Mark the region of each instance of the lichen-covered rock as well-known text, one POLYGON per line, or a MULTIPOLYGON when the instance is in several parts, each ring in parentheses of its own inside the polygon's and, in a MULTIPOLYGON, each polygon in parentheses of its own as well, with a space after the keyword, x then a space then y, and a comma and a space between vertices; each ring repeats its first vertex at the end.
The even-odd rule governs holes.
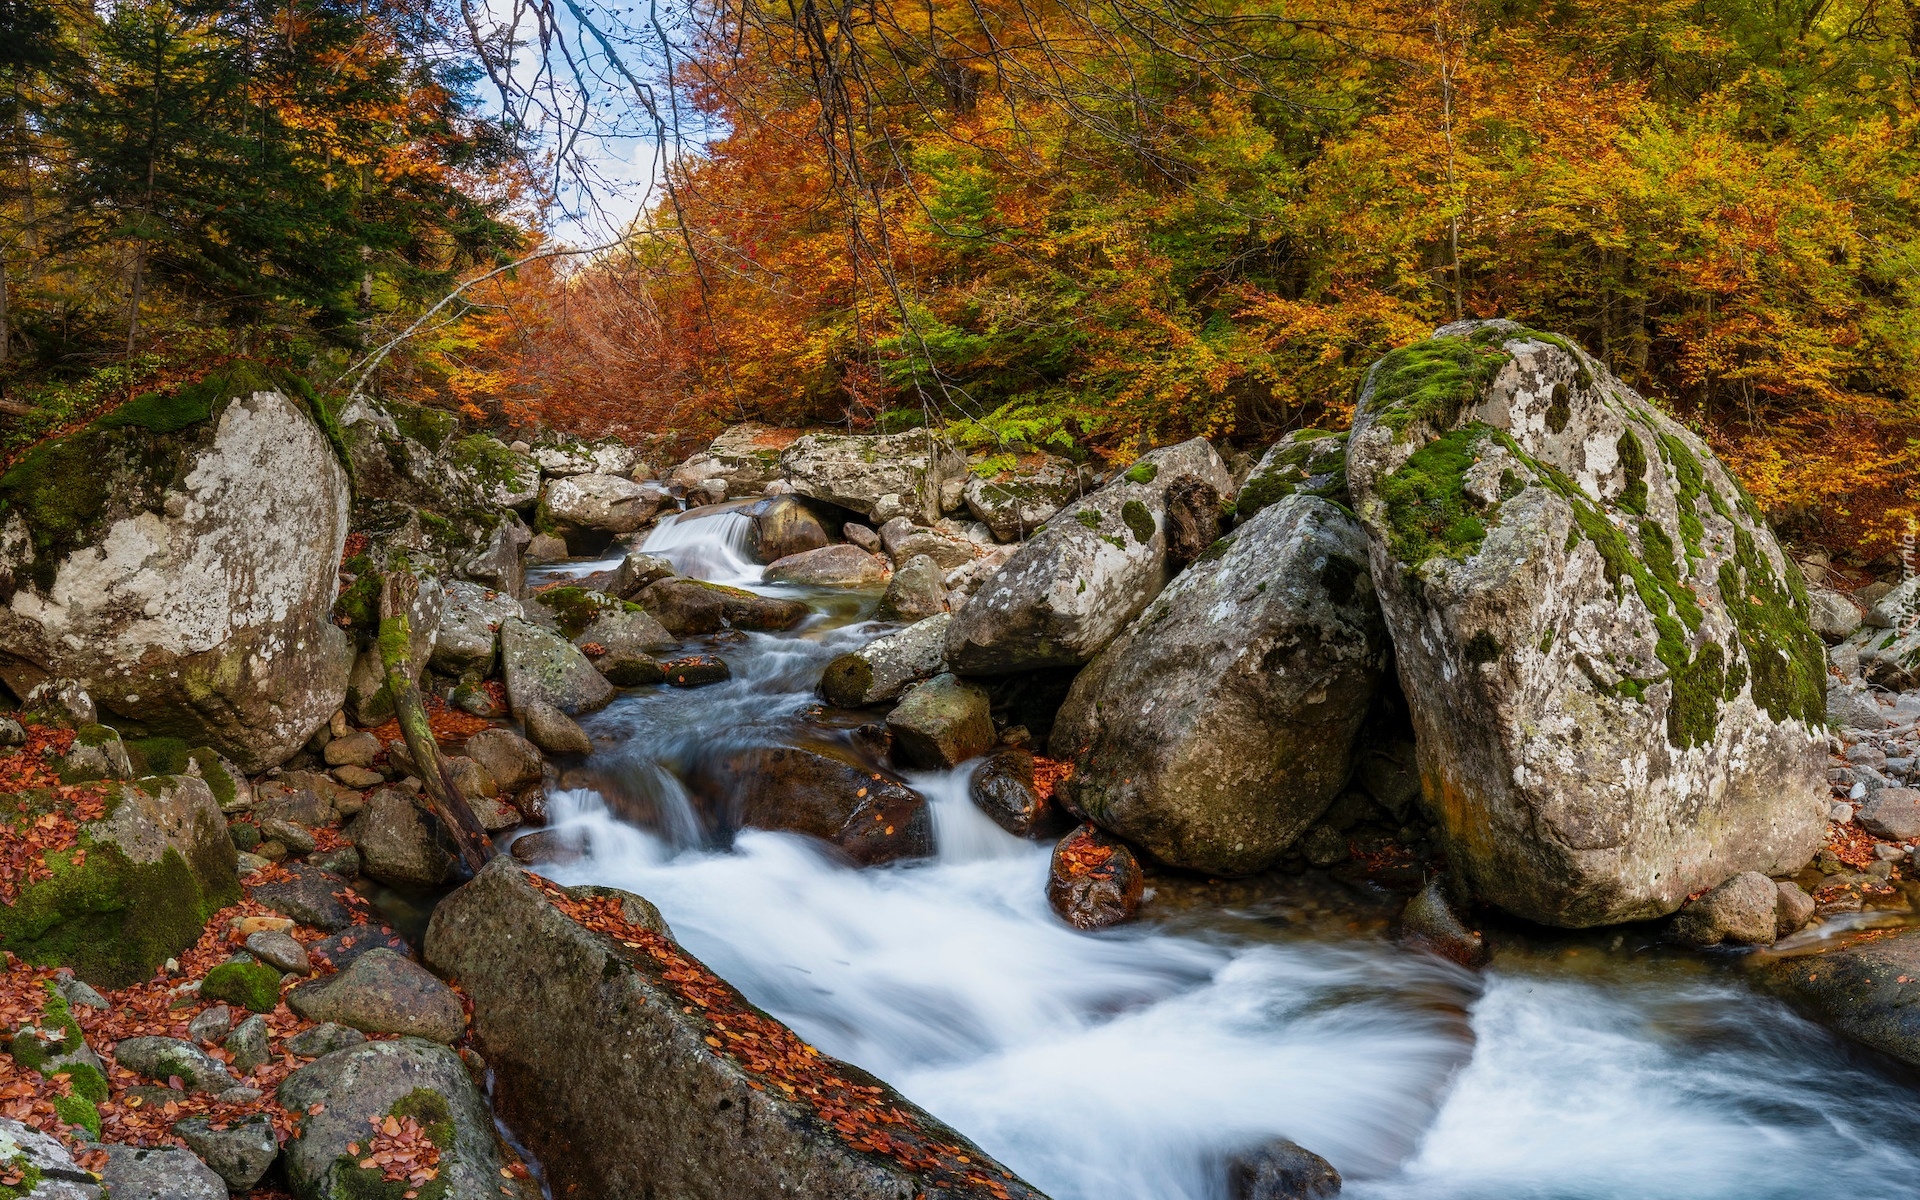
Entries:
POLYGON ((900 781, 836 748, 820 746, 774 746, 753 748, 717 755, 700 763, 690 775, 689 787, 705 800, 724 832, 752 828, 803 833, 832 844, 861 866, 932 855, 934 847, 931 813, 924 798, 900 781))
POLYGON ((1241 483, 1233 511, 1240 522, 1248 521, 1261 510, 1296 493, 1315 497, 1350 508, 1345 465, 1347 433, 1310 429, 1291 432, 1268 449, 1241 483))
POLYGON ((437 907, 427 937, 427 958, 435 968, 458 978, 474 1006, 473 1036, 497 1079, 505 1118, 545 1164, 554 1196, 680 1197, 689 1200, 899 1200, 922 1195, 952 1196, 955 1200, 1041 1200, 1034 1192, 964 1138, 870 1075, 801 1047, 794 1033, 759 1012, 672 941, 649 904, 605 889, 574 889, 569 895, 595 903, 628 926, 617 936, 578 924, 504 856, 437 907), (894 1114, 885 1127, 892 1150, 860 1150, 849 1136, 807 1094, 848 1095, 858 1086, 870 1111, 894 1114), (793 1061, 804 1060, 802 1079, 768 1074, 793 1061), (695 1007, 681 990, 695 982, 707 1005, 695 1007))
POLYGON ((543 775, 544 763, 539 751, 525 739, 511 729, 496 727, 477 732, 467 739, 464 749, 466 755, 479 765, 493 783, 497 793, 514 793, 540 781, 543 775))
POLYGON ((641 529, 668 501, 668 495, 658 488, 610 475, 576 475, 549 480, 542 492, 536 523, 565 534, 587 530, 626 533, 641 529))
POLYGON ((881 620, 919 621, 947 611, 944 571, 931 556, 918 555, 903 562, 893 574, 875 614, 881 620))
POLYGON ((860 707, 895 700, 913 685, 943 672, 946 631, 952 616, 943 612, 873 641, 830 662, 822 678, 821 692, 831 703, 844 707, 860 707))
POLYGON ((930 523, 942 514, 942 488, 964 484, 968 470, 965 458, 929 429, 874 436, 821 433, 798 437, 780 455, 781 470, 799 494, 863 513, 871 513, 882 495, 898 495, 930 523))
POLYGON ((1081 495, 1086 487, 1081 469, 1067 460, 1042 453, 1018 456, 1010 465, 990 475, 971 475, 966 482, 963 501, 973 517, 988 526, 997 540, 1014 543, 1032 534, 1064 506, 1081 495))
POLYGON ((1825 823, 1825 651, 1809 626, 1802 580, 1743 491, 1704 445, 1565 341, 1504 322, 1462 323, 1381 359, 1367 376, 1348 449, 1349 487, 1370 541, 1373 571, 1417 733, 1423 782, 1449 858, 1482 897, 1532 921, 1576 927, 1660 916, 1738 872, 1789 873, 1810 859, 1825 823))
POLYGON ((626 476, 633 471, 636 461, 636 452, 616 438, 609 437, 590 442, 558 439, 534 444, 527 453, 545 475, 557 477, 575 477, 587 475, 626 476))
POLYGON ((538 495, 540 472, 534 460, 485 433, 462 434, 460 418, 452 412, 357 395, 335 415, 345 445, 358 498, 394 502, 449 518, 467 512, 525 508, 538 495))
POLYGON ((978 558, 983 551, 979 544, 964 537, 915 523, 904 515, 885 522, 878 532, 886 552, 896 566, 902 567, 919 557, 928 557, 943 571, 960 567, 978 558))
POLYGON ((577 587, 558 587, 539 592, 533 599, 539 608, 547 610, 559 632, 580 647, 596 647, 595 655, 631 656, 655 654, 677 645, 679 640, 636 603, 618 600, 606 594, 577 587))
POLYGON ((101 1147, 108 1157, 100 1173, 101 1181, 110 1200, 226 1200, 228 1189, 224 1180, 190 1151, 171 1147, 145 1147, 117 1144, 107 1144, 101 1147))
POLYGON ((781 454, 798 436, 792 431, 749 422, 729 428, 714 439, 707 450, 694 455, 670 473, 669 482, 692 492, 708 481, 717 480, 723 485, 725 497, 736 498, 761 495, 766 485, 781 478, 781 454))
POLYGON ((289 1009, 308 1020, 337 1024, 369 1034, 407 1035, 441 1043, 453 1043, 464 1033, 465 1015, 458 995, 424 968, 392 950, 378 947, 363 954, 337 973, 299 985, 286 995, 289 1009))
POLYGON ((768 497, 747 509, 749 520, 747 544, 749 551, 756 560, 764 564, 771 564, 783 558, 826 547, 830 541, 825 526, 807 505, 792 495, 768 497))
POLYGON ((178 1078, 187 1092, 217 1094, 237 1085, 238 1081, 223 1062, 199 1047, 180 1039, 158 1036, 140 1036, 125 1039, 115 1044, 114 1055, 117 1066, 150 1080, 165 1085, 170 1078, 178 1078))
POLYGON ((279 1086, 275 1099, 295 1117, 295 1132, 282 1149, 288 1185, 298 1200, 352 1200, 401 1195, 406 1189, 385 1184, 379 1169, 359 1166, 374 1123, 389 1117, 414 1119, 439 1151, 438 1175, 431 1186, 445 1200, 532 1200, 540 1193, 518 1184, 505 1172, 489 1109, 458 1054, 446 1046, 406 1036, 397 1040, 367 1042, 331 1053, 290 1074, 279 1086))
POLYGON ((1166 863, 1219 875, 1249 874, 1269 866, 1324 812, 1351 775, 1354 741, 1390 657, 1386 634, 1368 571, 1366 534, 1350 515, 1325 500, 1295 495, 1259 512, 1184 572, 1078 675, 1051 732, 1052 756, 1075 761, 1068 797, 1075 810, 1166 863))
POLYGON ((523 714, 531 704, 546 703, 568 715, 594 711, 608 704, 616 692, 576 645, 555 634, 521 619, 508 619, 500 628, 502 669, 510 704, 516 714, 523 714))
POLYGON ((172 1129, 188 1146, 224 1183, 229 1191, 245 1193, 255 1186, 279 1156, 279 1144, 269 1117, 261 1114, 230 1121, 222 1121, 223 1128, 216 1129, 207 1117, 191 1117, 175 1123, 172 1129))
POLYGON ((525 617, 522 603, 509 593, 466 581, 456 581, 445 586, 438 626, 429 660, 434 669, 453 677, 472 671, 484 676, 491 671, 497 647, 499 626, 507 620, 525 617))
POLYGON ((1810 626, 1827 641, 1836 644, 1844 641, 1861 627, 1864 615, 1858 605, 1848 596, 1828 588, 1815 587, 1808 589, 1810 626))
POLYGON ((140 721, 150 732, 214 747, 252 772, 276 765, 296 750, 340 705, 352 654, 345 635, 329 621, 348 524, 348 482, 324 434, 298 403, 279 390, 250 390, 238 366, 234 375, 163 397, 143 396, 71 436, 37 446, 0 479, 0 678, 21 698, 43 684, 76 681, 104 711, 140 721))
POLYGON ((861 589, 876 588, 888 580, 888 568, 884 561, 854 545, 838 544, 792 554, 774 561, 767 566, 764 577, 767 582, 810 586, 861 589))
POLYGON ((910 765, 927 769, 950 769, 991 749, 996 737, 990 714, 990 699, 984 688, 951 674, 942 674, 911 689, 886 719, 896 758, 910 765))
MULTIPOLYGON (((156 966, 197 942, 202 927, 215 911, 239 898, 235 851, 218 804, 206 782, 195 776, 171 776, 108 787, 104 818, 81 824, 73 850, 47 852, 43 860, 51 876, 20 886, 12 904, 0 905, 0 946, 33 965, 68 965, 86 982, 113 989, 149 978, 156 966)), ((0 829, 68 812, 69 803, 45 791, 0 797, 0 829)))
POLYGON ((390 884, 428 886, 445 882, 455 866, 452 857, 441 848, 427 819, 412 796, 394 789, 383 789, 370 796, 364 809, 346 829, 344 836, 359 852, 363 872, 371 878, 390 884))
POLYGON ((1163 530, 1165 493, 1174 479, 1193 474, 1225 495, 1232 488, 1225 464, 1203 438, 1195 440, 1153 451, 1106 485, 1055 516, 976 591, 949 628, 947 658, 953 669, 963 674, 993 675, 1086 663, 1115 636, 1163 589, 1170 575, 1163 530))
POLYGON ((103 1193, 95 1176, 79 1167, 59 1140, 12 1119, 0 1118, 0 1163, 15 1167, 22 1176, 20 1183, 13 1185, 15 1200, 103 1200, 103 1193))

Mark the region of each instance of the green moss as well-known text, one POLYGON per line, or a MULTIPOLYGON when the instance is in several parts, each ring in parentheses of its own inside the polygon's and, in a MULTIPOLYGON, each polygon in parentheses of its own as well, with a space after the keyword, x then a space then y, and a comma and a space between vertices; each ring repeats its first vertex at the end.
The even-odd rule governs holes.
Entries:
POLYGON ((1398 434, 1417 421, 1426 421, 1436 430, 1448 430, 1512 357, 1501 346, 1488 344, 1487 330, 1470 337, 1435 337, 1390 352, 1373 368, 1370 406, 1380 424, 1398 434))
POLYGON ((53 1104, 56 1115, 65 1125, 82 1127, 92 1139, 98 1140, 102 1135, 102 1127, 100 1115, 94 1103, 86 1098, 76 1094, 54 1097, 53 1104))
POLYGON ((1778 721, 1796 718, 1818 728, 1825 725, 1826 656, 1824 643, 1810 628, 1804 592, 1797 598, 1790 584, 1779 579, 1747 530, 1735 527, 1735 557, 1721 565, 1718 579, 1721 595, 1745 649, 1754 701, 1778 721))
POLYGON ((202 778, 223 810, 233 803, 238 793, 236 780, 227 769, 220 755, 210 747, 199 747, 188 752, 189 763, 197 767, 202 778))
POLYGON ((1198 556, 1195 562, 1211 562, 1224 556, 1230 549, 1233 543, 1235 535, 1229 534, 1217 540, 1198 556))
POLYGON ((1645 515, 1648 501, 1648 490, 1646 476, 1648 461, 1643 447, 1630 427, 1621 433, 1616 445, 1625 479, 1625 485, 1618 502, 1621 507, 1640 515, 1645 515))
POLYGON ((1502 651, 1501 644, 1491 632, 1483 629, 1470 638, 1465 647, 1465 657, 1468 662, 1476 665, 1494 662, 1500 658, 1502 651))
POLYGON ((1115 548, 1124 552, 1127 547, 1125 540, 1121 537, 1117 535, 1102 535, 1100 539, 1109 544, 1115 548))
POLYGON ((455 1130, 452 1115, 444 1097, 438 1093, 424 1088, 417 1088, 399 1098, 389 1110, 389 1115, 398 1118, 410 1118, 420 1124, 427 1139, 444 1152, 453 1149, 455 1130))
POLYGON ((110 1094, 108 1084, 102 1072, 88 1063, 72 1063, 61 1068, 61 1073, 68 1075, 70 1087, 73 1093, 95 1104, 105 1102, 110 1094))
POLYGON ((238 851, 251 852, 259 846, 262 840, 262 834, 256 825, 244 822, 237 822, 230 825, 228 830, 230 839, 238 851))
POLYGON ((482 433, 473 433, 456 440, 448 450, 447 459, 456 471, 473 478, 490 487, 509 487, 531 482, 538 478, 534 473, 531 462, 514 453, 501 439, 482 433))
POLYGON ((830 703, 844 707, 858 707, 865 703, 865 698, 873 683, 872 665, 860 655, 848 653, 838 657, 829 663, 822 678, 821 692, 830 703))
POLYGON ((536 594, 534 599, 554 613, 556 623, 563 634, 570 639, 578 637, 606 612, 623 610, 620 602, 601 593, 574 586, 564 586, 546 590, 536 594))
POLYGON ((1546 414, 1546 423, 1551 433, 1558 434, 1564 431, 1570 420, 1571 414, 1569 389, 1564 381, 1555 384, 1551 396, 1551 402, 1546 414))
POLYGON ((1122 521, 1129 529, 1137 542, 1144 544, 1151 541, 1156 531, 1155 523, 1151 514, 1143 503, 1136 499, 1126 501, 1121 510, 1122 521))
POLYGON ((459 429, 459 416, 446 411, 399 401, 386 401, 384 406, 403 436, 426 447, 429 451, 440 451, 459 429))
POLYGON ((333 615, 350 629, 370 631, 378 627, 381 582, 376 569, 369 559, 365 571, 357 574, 354 582, 342 590, 334 602, 333 615))
POLYGON ((185 739, 165 737, 128 740, 124 744, 137 777, 183 774, 188 768, 190 753, 185 739))
POLYGON ((1343 459, 1338 452, 1338 447, 1325 444, 1331 438, 1343 445, 1347 434, 1310 428, 1290 434, 1287 443, 1276 447, 1263 462, 1264 469, 1257 471, 1245 481, 1231 510, 1243 522, 1264 509, 1300 491, 1344 504, 1349 500, 1343 459))
POLYGON ((1102 516, 1099 510, 1090 507, 1080 509, 1075 515, 1077 520, 1085 527, 1090 530, 1097 530, 1101 522, 1102 516))
POLYGON ((0 1200, 25 1200, 37 1191, 45 1178, 41 1169, 32 1163, 23 1152, 8 1160, 8 1165, 21 1176, 20 1182, 15 1184, 0 1184, 0 1200))
POLYGON ((17 1032, 10 1040, 7 1051, 21 1067, 45 1074, 51 1074, 53 1060, 73 1054, 85 1044, 83 1032, 72 1016, 66 1001, 56 994, 49 994, 34 1032, 17 1032))
MULTIPOLYGON (((403 1200, 411 1195, 415 1200, 445 1200, 450 1191, 445 1170, 437 1178, 415 1191, 404 1181, 392 1182, 385 1180, 377 1170, 361 1168, 356 1161, 344 1155, 334 1161, 333 1189, 326 1193, 328 1200, 403 1200)), ((447 1155, 454 1150, 456 1130, 450 1108, 441 1094, 418 1087, 399 1098, 389 1109, 387 1115, 401 1119, 410 1118, 419 1124, 427 1140, 447 1155)))
POLYGON ((1157 464, 1149 462, 1140 462, 1131 467, 1124 476, 1128 481, 1138 484, 1151 484, 1157 476, 1158 470, 1157 464))
POLYGON ((1543 633, 1537 643, 1537 648, 1540 653, 1544 654, 1550 651, 1555 641, 1556 631, 1550 628, 1543 633))
POLYGON ((1389 544, 1397 560, 1415 568, 1437 555, 1462 560, 1477 550, 1487 531, 1481 515, 1471 507, 1463 491, 1465 473, 1478 458, 1491 429, 1477 422, 1438 438, 1419 449, 1397 470, 1379 482, 1377 491, 1386 508, 1389 544))
POLYGON ((118 732, 109 727, 98 724, 85 724, 77 728, 74 743, 81 746, 96 747, 107 746, 120 741, 118 732))
POLYGON ((198 994, 204 999, 239 1004, 254 1012, 264 1013, 273 1011, 279 1000, 280 973, 274 968, 258 962, 243 963, 229 962, 215 967, 206 974, 198 994))

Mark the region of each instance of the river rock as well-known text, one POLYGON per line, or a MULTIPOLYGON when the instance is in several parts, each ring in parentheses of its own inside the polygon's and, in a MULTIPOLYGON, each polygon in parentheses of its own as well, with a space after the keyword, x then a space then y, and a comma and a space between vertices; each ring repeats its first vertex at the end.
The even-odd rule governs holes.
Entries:
POLYGON ((1793 881, 1777 881, 1778 904, 1776 911, 1776 938, 1784 938, 1806 926, 1815 914, 1817 906, 1813 898, 1793 881))
POLYGON ((895 755, 910 765, 931 769, 950 769, 987 751, 996 741, 987 692, 978 685, 944 673, 910 690, 887 718, 887 728, 892 735, 895 755))
POLYGON ((1078 498, 1085 489, 1081 469, 1067 460, 1046 454, 1018 455, 1011 465, 989 476, 970 475, 964 490, 964 502, 973 517, 988 526, 996 540, 1014 543, 1030 535, 1069 502, 1078 498))
POLYGON ((510 729, 496 727, 479 731, 468 738, 464 746, 464 753, 476 762, 491 779, 500 793, 515 793, 542 779, 544 771, 544 762, 538 750, 529 741, 510 729))
POLYGON ((822 522, 805 503, 790 495, 768 497, 751 506, 747 511, 749 522, 747 541, 748 551, 756 561, 769 565, 792 556, 827 547, 830 538, 822 522))
POLYGON ((305 976, 313 972, 308 952, 303 945, 284 931, 262 930, 249 935, 243 943, 247 951, 262 962, 282 972, 305 976))
POLYGON ((18 1200, 103 1200, 103 1193, 94 1175, 80 1168, 59 1140, 34 1128, 10 1119, 0 1118, 0 1162, 17 1163, 21 1160, 40 1174, 40 1181, 33 1189, 18 1194, 18 1200))
POLYGON ((509 619, 500 629, 503 672, 510 703, 516 715, 523 715, 532 704, 543 703, 569 715, 595 711, 610 702, 616 691, 576 646, 555 634, 523 620, 509 619))
MULTIPOLYGON (((150 978, 156 966, 195 944, 208 917, 239 898, 236 851, 209 784, 196 776, 163 776, 106 788, 105 817, 80 824, 79 840, 88 849, 81 866, 62 864, 51 877, 18 884, 11 904, 0 903, 0 946, 33 965, 70 966, 80 978, 98 987, 119 988, 150 978)), ((18 798, 27 819, 71 813, 71 805, 49 792, 30 792, 18 798)))
POLYGON ((592 741, 582 728, 568 716, 550 704, 537 702, 528 706, 521 715, 529 740, 536 746, 549 753, 588 754, 593 750, 592 741))
POLYGON ((592 441, 557 439, 538 443, 530 447, 528 455, 546 475, 554 477, 604 476, 629 476, 635 468, 636 452, 612 436, 592 441))
POLYGON ((1051 732, 1052 754, 1076 763, 1067 798, 1075 810, 1166 863, 1222 876, 1252 873, 1271 865, 1324 812, 1351 775, 1354 741, 1389 659, 1389 646, 1368 571, 1366 536, 1353 518, 1330 502, 1296 494, 1257 513, 1180 576, 1077 677, 1051 732))
POLYGON ((732 670, 723 659, 711 654, 699 654, 680 657, 659 664, 664 682, 676 687, 698 687, 726 681, 732 677, 732 670))
POLYGON ((1339 1173, 1325 1159, 1286 1139, 1276 1139, 1258 1148, 1238 1155, 1228 1164, 1228 1200, 1331 1200, 1341 1192, 1343 1182, 1339 1173))
POLYGON ((632 532, 646 525, 668 501, 668 495, 661 489, 612 475, 585 474, 551 479, 542 491, 537 521, 564 537, 571 532, 594 530, 619 534, 632 532))
POLYGON ((542 565, 564 561, 570 556, 570 552, 564 540, 551 534, 537 533, 530 540, 523 554, 523 562, 528 565, 542 565))
POLYGON ((504 1195, 514 1200, 533 1200, 539 1193, 515 1187, 505 1173, 490 1111, 459 1055, 446 1046, 407 1036, 393 1041, 373 1041, 331 1053, 296 1071, 279 1085, 275 1098, 290 1112, 301 1114, 283 1152, 288 1185, 299 1200, 346 1200, 387 1194, 377 1171, 359 1167, 348 1145, 365 1146, 375 1119, 410 1117, 428 1129, 440 1151, 438 1184, 444 1184, 446 1200, 491 1200, 504 1195))
POLYGON ((1486 965, 1490 956, 1482 935, 1468 926, 1456 912, 1439 881, 1430 881, 1407 904, 1400 915, 1399 936, 1404 944, 1448 959, 1466 968, 1477 969, 1486 965))
POLYGON ((881 620, 919 621, 947 611, 944 573, 935 560, 928 555, 919 555, 905 561, 893 574, 875 615, 881 620))
POLYGON ((264 1016, 257 1013, 243 1021, 227 1035, 222 1047, 228 1052, 230 1066, 244 1078, 271 1059, 270 1032, 264 1016))
POLYGON ((1144 875, 1133 852, 1123 843, 1091 825, 1082 825, 1057 842, 1052 856, 1047 893, 1051 908, 1074 928, 1090 931, 1127 921, 1136 914, 1144 892, 1144 875))
POLYGON ((467 581, 456 581, 444 587, 440 618, 429 662, 434 669, 456 678, 469 671, 485 677, 492 669, 501 625, 509 619, 525 618, 522 604, 510 594, 467 581))
POLYGON ((1898 787, 1887 787, 1874 792, 1855 814, 1855 821, 1874 836, 1898 841, 1907 841, 1920 837, 1920 790, 1898 787))
POLYGON ((725 497, 759 496, 768 484, 781 478, 781 454, 798 435, 792 431, 750 422, 729 428, 714 439, 707 450, 694 455, 669 474, 668 482, 692 492, 708 481, 719 480, 725 497))
POLYGON ((798 437, 781 453, 780 468, 799 494, 862 513, 871 513, 882 495, 894 494, 903 498, 930 523, 943 512, 943 489, 963 485, 968 473, 966 459, 929 429, 896 434, 871 436, 820 433, 798 437))
POLYGON ((1842 1034, 1912 1066, 1920 1066, 1920 930, 1908 929, 1888 935, 1882 930, 1839 937, 1839 945, 1818 954, 1775 957, 1761 952, 1746 960, 1758 979, 1770 990, 1782 995, 1825 1025, 1842 1034))
POLYGON ((974 769, 969 779, 969 794, 974 804, 1008 832, 1018 837, 1037 839, 1057 838, 1072 826, 1073 820, 1048 796, 1042 796, 1036 786, 1033 753, 1022 748, 1006 747, 993 752, 974 769))
POLYGON ((404 1035, 447 1044, 459 1039, 465 1028, 465 1014, 458 995, 428 971, 394 951, 378 947, 363 954, 338 973, 297 986, 285 996, 290 1010, 311 1021, 334 1023, 366 1033, 404 1035))
POLYGON ((943 672, 946 631, 952 616, 942 612, 838 657, 829 663, 821 682, 822 694, 834 705, 853 708, 882 703, 898 698, 911 686, 943 672))
POLYGON ((1920 619, 1898 628, 1863 626, 1842 645, 1852 647, 1858 658, 1860 676, 1875 686, 1892 691, 1906 691, 1920 688, 1920 619))
POLYGON ((1827 642, 1836 644, 1843 642, 1861 627, 1864 614, 1850 597, 1827 588, 1814 587, 1808 589, 1810 626, 1827 642))
POLYGON ((382 789, 369 797, 365 810, 344 830, 344 836, 359 852, 363 874, 382 882, 405 886, 434 886, 446 881, 454 869, 454 859, 440 846, 426 816, 411 795, 394 789, 382 789))
POLYGON ((812 612, 804 602, 759 596, 746 590, 681 578, 660 580, 641 590, 635 598, 670 632, 683 637, 711 633, 728 626, 741 629, 775 631, 790 629, 804 621, 812 612))
POLYGON ((566 915, 509 860, 501 857, 437 907, 426 938, 429 962, 461 981, 474 1006, 473 1036, 497 1078, 504 1117, 545 1164, 554 1195, 705 1197, 715 1200, 790 1200, 794 1197, 883 1200, 938 1193, 964 1200, 1040 1200, 1039 1195, 974 1146, 880 1081, 848 1065, 800 1049, 796 1035, 759 1012, 654 926, 638 897, 622 905, 611 889, 576 889, 572 894, 626 915, 623 937, 587 928, 566 915), (862 1152, 806 1103, 788 1096, 763 1064, 786 1061, 789 1052, 806 1061, 806 1077, 827 1088, 868 1087, 871 1107, 899 1114, 886 1128, 902 1154, 862 1152), (707 1007, 696 1011, 662 975, 666 961, 697 977, 707 1007), (725 1012, 730 1030, 752 1011, 753 1053, 711 1018, 725 1012), (938 1190, 932 1174, 905 1164, 927 1157, 941 1164, 938 1190))
POLYGON ((1058 514, 979 588, 949 629, 947 658, 953 669, 963 674, 991 675, 1086 663, 1119 633, 1163 588, 1170 575, 1162 526, 1166 488, 1177 478, 1193 474, 1224 494, 1232 486, 1225 466, 1205 439, 1153 451, 1102 488, 1058 514))
POLYGON ((528 866, 559 866, 570 865, 584 859, 590 847, 583 833, 576 829, 548 829, 524 835, 515 839, 510 846, 510 854, 518 862, 528 866))
POLYGON ((1465 322, 1376 362, 1361 395, 1347 457, 1350 492, 1369 537, 1373 572, 1418 736, 1422 774, 1447 855, 1479 895, 1531 921, 1575 927, 1651 918, 1743 871, 1788 874, 1809 860, 1825 827, 1825 658, 1798 574, 1749 500, 1705 445, 1564 340, 1503 322, 1465 322))
POLYGON ((225 1127, 218 1129, 206 1117, 191 1117, 175 1123, 171 1129, 221 1179, 227 1190, 243 1193, 252 1190, 279 1156, 279 1144, 270 1118, 263 1114, 222 1122, 225 1127))
POLYGON ((108 1155, 106 1164, 100 1173, 101 1182, 110 1200, 226 1200, 228 1189, 225 1180, 190 1151, 171 1147, 149 1148, 107 1143, 100 1148, 108 1155))
POLYGON ((960 567, 976 559, 981 553, 979 545, 968 539, 916 524, 905 517, 897 517, 884 523, 879 532, 884 548, 896 567, 902 567, 923 556, 932 559, 942 571, 960 567))
POLYGON ((1672 925, 1672 931, 1677 940, 1696 946, 1712 946, 1728 941, 1757 945, 1771 944, 1776 939, 1780 896, 1774 881, 1757 872, 1743 872, 1724 882, 1682 908, 1672 925))
POLYGON ((240 366, 231 376, 178 394, 135 399, 76 433, 36 446, 0 478, 0 681, 19 698, 43 686, 83 690, 101 710, 138 721, 151 733, 211 746, 253 773, 284 762, 340 705, 353 655, 347 637, 329 621, 348 524, 349 484, 325 436, 300 405, 281 392, 242 385, 240 366))
POLYGON ((525 582, 525 553, 534 535, 516 511, 504 510, 498 514, 498 521, 473 553, 457 565, 456 572, 463 579, 509 596, 517 596, 523 591, 525 582))
POLYGON ((821 746, 776 746, 751 748, 718 756, 696 766, 688 785, 719 813, 726 829, 753 828, 803 833, 833 844, 861 866, 932 855, 934 848, 931 813, 924 798, 897 779, 858 761, 838 748, 821 746))
POLYGON ((295 863, 282 867, 287 876, 284 880, 254 885, 247 890, 250 897, 272 911, 326 932, 333 932, 348 927, 353 919, 351 911, 337 893, 348 890, 348 881, 310 864, 295 863))
POLYGON ((121 1040, 114 1047, 113 1056, 118 1066, 157 1083, 166 1084, 170 1078, 178 1078, 187 1092, 217 1094, 237 1085, 238 1081, 221 1061, 187 1040, 158 1036, 140 1036, 121 1040))
POLYGON ((837 544, 797 553, 773 561, 766 569, 764 577, 767 582, 823 587, 850 588, 876 588, 887 581, 888 569, 884 561, 851 544, 837 544))

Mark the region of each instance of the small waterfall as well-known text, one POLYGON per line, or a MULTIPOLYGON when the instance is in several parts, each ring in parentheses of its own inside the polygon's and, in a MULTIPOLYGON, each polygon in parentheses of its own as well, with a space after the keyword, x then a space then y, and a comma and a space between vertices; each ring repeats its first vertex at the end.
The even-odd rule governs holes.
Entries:
POLYGON ((751 519, 746 512, 747 502, 699 508, 661 518, 642 546, 642 552, 666 558, 677 570, 690 577, 733 586, 756 584, 762 580, 763 568, 747 553, 751 519))

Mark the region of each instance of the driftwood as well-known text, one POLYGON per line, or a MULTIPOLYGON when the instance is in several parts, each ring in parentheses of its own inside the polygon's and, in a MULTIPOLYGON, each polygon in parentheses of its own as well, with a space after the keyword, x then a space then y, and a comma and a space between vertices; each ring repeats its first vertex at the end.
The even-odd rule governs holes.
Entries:
POLYGON ((495 848, 455 782, 431 728, 424 703, 412 677, 410 647, 411 637, 409 613, 418 594, 418 580, 408 571, 388 571, 383 578, 378 647, 387 685, 408 751, 418 767, 431 809, 455 838, 462 861, 469 871, 476 873, 496 854, 495 848))

